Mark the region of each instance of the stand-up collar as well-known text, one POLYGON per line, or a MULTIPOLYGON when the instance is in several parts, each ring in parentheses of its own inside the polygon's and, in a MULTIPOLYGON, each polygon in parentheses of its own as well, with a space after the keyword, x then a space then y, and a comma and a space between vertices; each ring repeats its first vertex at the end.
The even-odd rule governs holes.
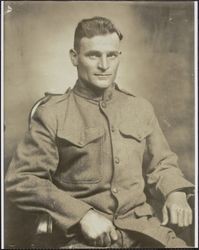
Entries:
POLYGON ((76 94, 87 99, 98 102, 104 100, 104 101, 108 101, 112 99, 113 92, 115 88, 115 83, 112 83, 109 87, 104 90, 98 89, 100 90, 96 90, 89 87, 85 85, 82 81, 78 79, 73 89, 75 94, 76 94))

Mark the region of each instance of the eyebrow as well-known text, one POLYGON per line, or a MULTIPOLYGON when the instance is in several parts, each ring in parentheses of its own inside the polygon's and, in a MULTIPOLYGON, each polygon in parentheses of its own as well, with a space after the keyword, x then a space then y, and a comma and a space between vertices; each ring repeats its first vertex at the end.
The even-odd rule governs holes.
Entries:
MULTIPOLYGON (((91 50, 87 52, 86 51, 85 55, 89 55, 94 54, 100 55, 103 54, 99 51, 95 50, 91 50)), ((117 55, 121 54, 121 51, 117 51, 113 50, 115 51, 109 51, 105 54, 119 54, 117 55)))

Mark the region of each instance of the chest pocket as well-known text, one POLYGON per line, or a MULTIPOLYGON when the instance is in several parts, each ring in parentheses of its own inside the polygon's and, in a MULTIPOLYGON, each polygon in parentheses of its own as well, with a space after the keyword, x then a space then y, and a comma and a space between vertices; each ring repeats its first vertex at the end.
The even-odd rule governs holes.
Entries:
POLYGON ((143 132, 146 132, 141 129, 143 128, 138 128, 134 126, 129 125, 124 123, 123 122, 120 126, 120 131, 121 135, 125 138, 130 138, 136 140, 137 142, 141 142, 145 137, 145 133, 143 132))
POLYGON ((123 150, 125 150, 128 163, 126 164, 132 165, 133 163, 134 167, 134 171, 136 166, 140 166, 140 164, 142 164, 144 152, 145 151, 146 139, 147 134, 148 136, 147 129, 142 124, 138 125, 133 122, 124 123, 124 122, 120 124, 119 129, 121 141, 121 143, 123 150))
POLYGON ((94 127, 89 127, 91 128, 79 129, 59 130, 57 134, 57 142, 59 153, 60 160, 58 168, 57 173, 58 178, 63 182, 68 183, 75 183, 73 184, 82 183, 96 183, 100 181, 102 177, 103 157, 102 150, 104 135, 104 131, 102 128, 94 127))

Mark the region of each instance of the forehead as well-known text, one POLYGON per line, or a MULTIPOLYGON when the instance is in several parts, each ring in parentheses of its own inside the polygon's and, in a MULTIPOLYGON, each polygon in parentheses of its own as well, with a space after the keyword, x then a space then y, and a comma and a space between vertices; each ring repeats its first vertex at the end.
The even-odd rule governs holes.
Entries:
POLYGON ((118 50, 120 45, 120 41, 118 35, 115 33, 111 33, 113 34, 99 35, 95 36, 91 38, 83 37, 80 42, 80 52, 86 52, 91 50, 102 51, 107 51, 118 50))

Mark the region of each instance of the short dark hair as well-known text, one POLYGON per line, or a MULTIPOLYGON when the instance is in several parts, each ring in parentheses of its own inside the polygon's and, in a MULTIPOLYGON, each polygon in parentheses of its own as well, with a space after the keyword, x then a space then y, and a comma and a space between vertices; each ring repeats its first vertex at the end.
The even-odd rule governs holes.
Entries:
POLYGON ((91 38, 97 35, 102 35, 116 33, 121 41, 123 37, 123 36, 121 33, 110 20, 104 17, 96 16, 95 17, 88 19, 84 19, 79 22, 76 28, 74 38, 74 49, 79 52, 80 46, 80 40, 84 37, 91 38))

